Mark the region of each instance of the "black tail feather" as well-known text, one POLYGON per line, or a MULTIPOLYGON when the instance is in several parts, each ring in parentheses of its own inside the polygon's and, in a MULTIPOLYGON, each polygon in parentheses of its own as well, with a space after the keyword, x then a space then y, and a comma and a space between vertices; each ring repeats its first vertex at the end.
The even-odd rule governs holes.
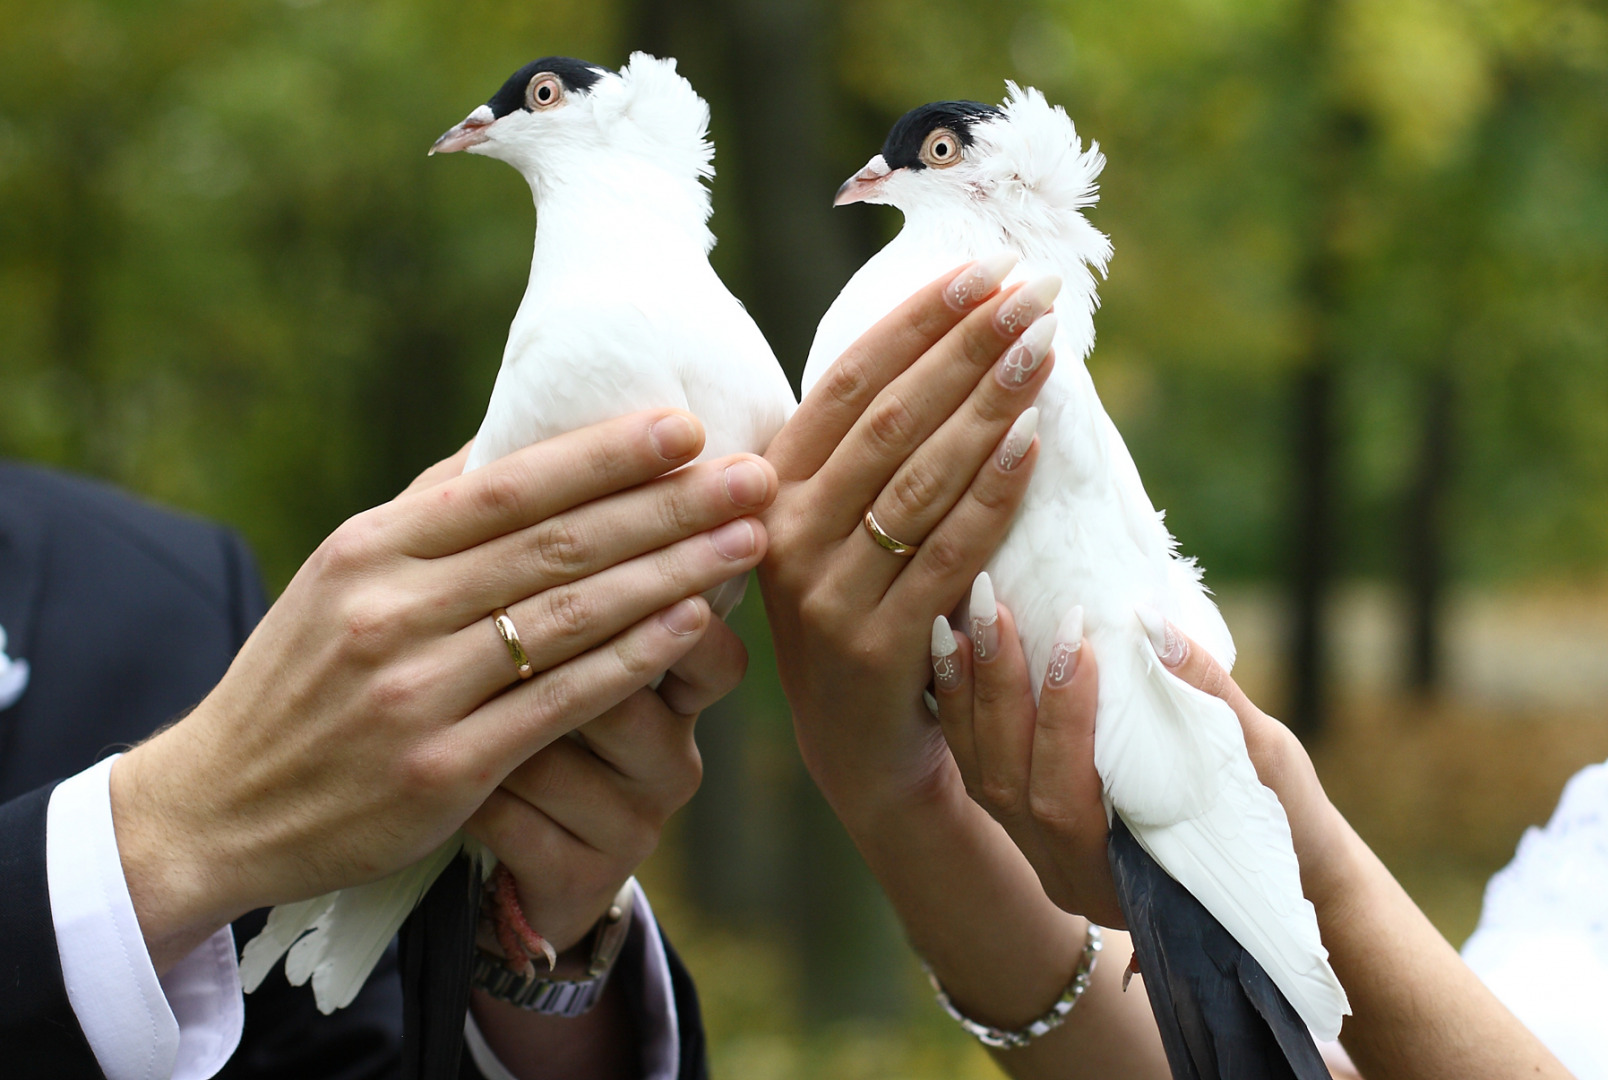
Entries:
POLYGON ((1141 977, 1160 1031, 1174 1080, 1330 1080, 1307 1026, 1260 965, 1191 894, 1168 875, 1138 843, 1118 816, 1112 822, 1108 854, 1120 904, 1137 954, 1141 977))
POLYGON ((476 922, 480 905, 481 880, 470 857, 458 856, 445 868, 404 924, 400 934, 403 1002, 402 1080, 457 1080, 463 1054, 465 1014, 468 1007, 476 922))

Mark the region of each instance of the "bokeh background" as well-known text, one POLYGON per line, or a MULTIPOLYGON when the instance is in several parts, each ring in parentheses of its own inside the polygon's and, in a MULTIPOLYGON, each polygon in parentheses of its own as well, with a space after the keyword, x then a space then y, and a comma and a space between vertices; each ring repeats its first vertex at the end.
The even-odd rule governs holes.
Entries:
MULTIPOLYGON (((1242 645, 1241 682, 1305 736, 1332 795, 1455 944, 1474 927, 1483 879, 1508 858, 1523 827, 1544 820, 1566 775, 1608 752, 1608 14, 1589 0, 466 0, 0 0, 0 454, 82 471, 234 525, 252 541, 275 589, 340 519, 382 500, 474 432, 527 271, 532 221, 528 191, 511 168, 474 158, 425 159, 424 149, 527 59, 556 52, 617 65, 635 48, 673 55, 714 108, 716 264, 796 377, 815 321, 851 271, 899 226, 892 210, 827 204, 906 108, 936 98, 1000 99, 1006 77, 1045 89, 1110 156, 1095 220, 1117 247, 1090 367, 1184 549, 1202 557, 1242 645)), ((747 684, 700 725, 708 779, 644 874, 705 995, 717 1077, 989 1077, 993 1067, 931 1004, 889 912, 799 766, 756 595, 738 617, 756 658, 747 684)))

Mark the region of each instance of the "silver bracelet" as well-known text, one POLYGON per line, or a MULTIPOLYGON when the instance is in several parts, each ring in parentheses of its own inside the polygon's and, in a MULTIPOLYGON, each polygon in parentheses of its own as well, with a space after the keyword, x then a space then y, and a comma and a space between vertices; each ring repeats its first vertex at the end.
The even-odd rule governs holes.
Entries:
POLYGON ((983 1024, 968 1017, 959 1011, 929 966, 923 961, 922 965, 941 1007, 970 1034, 986 1046, 994 1048, 1015 1049, 1027 1046, 1034 1040, 1061 1025, 1090 985, 1102 943, 1101 927, 1089 921, 1084 946, 1077 966, 1070 982, 1047 1012, 1019 1029, 1010 1031, 983 1024))

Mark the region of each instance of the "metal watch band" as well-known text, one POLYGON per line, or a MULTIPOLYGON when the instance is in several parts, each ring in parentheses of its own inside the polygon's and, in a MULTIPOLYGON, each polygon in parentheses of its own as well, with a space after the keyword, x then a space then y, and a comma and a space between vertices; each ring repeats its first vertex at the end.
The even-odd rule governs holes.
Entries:
POLYGON ((572 980, 537 977, 530 978, 508 969, 502 958, 477 949, 471 972, 471 984, 497 999, 537 1013, 572 1018, 582 1015, 591 1009, 600 997, 631 929, 636 883, 632 877, 620 890, 594 930, 594 943, 585 978, 572 980))

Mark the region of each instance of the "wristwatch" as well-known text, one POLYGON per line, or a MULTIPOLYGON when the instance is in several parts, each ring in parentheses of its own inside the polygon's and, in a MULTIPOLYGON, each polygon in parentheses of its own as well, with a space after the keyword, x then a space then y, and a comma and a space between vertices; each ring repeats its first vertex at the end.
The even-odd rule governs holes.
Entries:
POLYGON ((629 935, 636 891, 634 876, 623 885, 593 931, 593 945, 585 976, 575 980, 528 976, 509 970, 502 957, 477 948, 471 973, 471 984, 497 999, 540 1014, 573 1018, 588 1012, 600 998, 613 967, 629 935))

